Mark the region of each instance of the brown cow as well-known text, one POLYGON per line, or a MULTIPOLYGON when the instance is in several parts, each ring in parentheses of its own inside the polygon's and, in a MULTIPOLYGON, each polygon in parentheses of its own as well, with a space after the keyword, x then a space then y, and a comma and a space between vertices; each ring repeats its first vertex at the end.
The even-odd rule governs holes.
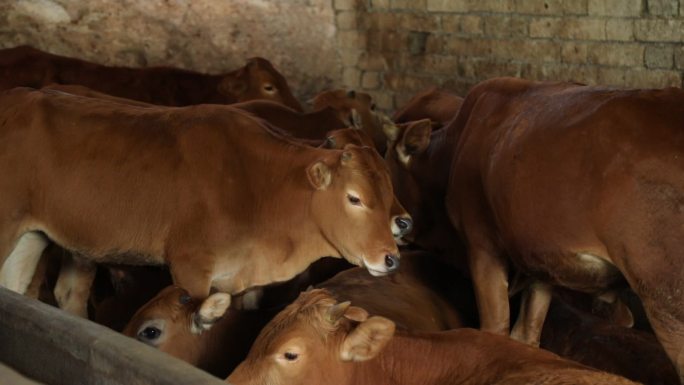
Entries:
MULTIPOLYGON (((77 261, 86 266, 93 262, 115 262, 127 264, 168 264, 175 284, 185 288, 194 298, 206 298, 212 286, 228 293, 238 293, 250 287, 288 280, 321 256, 343 257, 353 263, 365 266, 375 276, 396 270, 399 264, 397 247, 386 223, 394 198, 386 166, 374 150, 353 145, 337 150, 312 148, 276 135, 243 111, 222 105, 204 105, 181 108, 143 108, 62 93, 19 88, 0 94, 1 129, 0 178, 0 255, 3 259, 2 284, 23 293, 48 238, 81 256, 77 261)), ((82 276, 88 288, 93 275, 82 276)))
POLYGON ((416 95, 404 105, 397 110, 392 117, 392 120, 397 123, 407 123, 424 119, 430 119, 433 124, 433 128, 437 129, 447 125, 447 123, 453 119, 463 102, 463 98, 449 92, 436 87, 432 87, 416 95))
POLYGON ((601 370, 616 374, 649 385, 679 385, 679 378, 675 368, 653 334, 620 326, 573 307, 554 296, 542 333, 540 346, 561 356, 601 370))
POLYGON ((349 126, 354 126, 362 129, 370 135, 376 148, 380 154, 384 154, 387 147, 387 141, 384 132, 388 130, 395 130, 394 124, 388 117, 381 113, 375 111, 376 108, 371 96, 367 93, 357 92, 353 90, 347 91, 340 89, 323 92, 315 96, 312 101, 313 110, 320 110, 328 107, 333 109, 338 114, 338 118, 349 126))
POLYGON ((509 333, 508 278, 507 261, 538 281, 531 286, 512 336, 530 343, 537 343, 550 298, 550 284, 598 294, 620 284, 623 276, 642 300, 656 334, 684 380, 684 259, 681 230, 684 220, 679 210, 684 196, 684 92, 679 89, 651 90, 619 90, 562 83, 539 83, 507 78, 483 82, 471 90, 458 114, 446 129, 431 135, 429 125, 394 134, 395 141, 387 156, 396 186, 401 186, 399 199, 409 210, 420 234, 422 209, 444 218, 440 211, 448 211, 450 223, 460 234, 468 246, 468 260, 475 287, 483 329, 500 334, 509 333))
POLYGON ((260 333, 247 358, 228 378, 227 382, 236 385, 277 384, 334 384, 375 385, 388 384, 445 385, 468 384, 475 385, 586 384, 635 384, 631 381, 612 375, 596 371, 574 362, 563 359, 552 353, 525 345, 507 338, 471 329, 462 329, 446 332, 395 332, 395 324, 387 318, 369 315, 362 307, 350 306, 349 302, 339 303, 325 290, 312 290, 301 294, 297 301, 278 314, 260 333))
POLYGON ((0 90, 21 86, 26 86, 38 88, 53 83, 82 85, 110 95, 161 105, 180 106, 207 103, 227 104, 256 99, 267 99, 281 103, 302 112, 301 106, 292 94, 286 80, 272 65, 268 60, 259 57, 248 59, 245 66, 229 73, 217 75, 210 75, 179 69, 164 67, 136 68, 120 67, 111 67, 43 52, 28 46, 21 46, 0 51, 0 90))
MULTIPOLYGON (((258 332, 276 314, 271 311, 240 311, 231 309, 205 333, 197 334, 192 333, 193 319, 210 316, 201 316, 200 312, 210 309, 226 310, 221 306, 221 293, 213 295, 203 302, 192 301, 184 290, 176 287, 167 287, 137 312, 126 327, 123 333, 221 377, 227 376, 245 357, 258 332)), ((357 304, 362 304, 369 313, 390 318, 400 326, 412 330, 435 331, 446 330, 463 326, 460 316, 449 303, 432 289, 434 278, 422 274, 424 269, 429 268, 430 261, 424 255, 406 256, 402 256, 402 268, 392 276, 372 277, 362 268, 353 268, 342 272, 317 286, 329 290, 337 300, 350 300, 357 304)), ((287 303, 297 298, 295 294, 287 303)))

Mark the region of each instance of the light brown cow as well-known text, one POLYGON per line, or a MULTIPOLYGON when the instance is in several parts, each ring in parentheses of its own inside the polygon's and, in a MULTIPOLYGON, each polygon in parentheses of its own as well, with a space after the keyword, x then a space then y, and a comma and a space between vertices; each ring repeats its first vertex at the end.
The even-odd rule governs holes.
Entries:
POLYGON ((338 89, 323 92, 315 96, 312 101, 313 110, 319 110, 327 107, 334 109, 340 120, 346 123, 348 127, 353 126, 360 128, 367 132, 371 137, 375 146, 379 153, 384 155, 387 147, 387 141, 384 132, 388 130, 395 130, 393 122, 385 115, 379 112, 375 111, 376 108, 371 96, 367 93, 338 89))
POLYGON ((588 384, 635 384, 631 381, 612 375, 596 371, 574 362, 563 359, 552 353, 525 345, 507 338, 471 329, 462 329, 446 332, 395 332, 395 324, 387 318, 369 315, 362 307, 350 306, 349 302, 339 303, 325 290, 312 290, 302 294, 297 301, 278 314, 260 333, 247 358, 226 380, 233 385, 316 384, 345 385, 384 384, 449 385, 464 384, 479 385, 588 384))
POLYGON ((387 223, 394 198, 386 166, 374 150, 351 145, 342 150, 316 149, 279 137, 243 111, 222 105, 204 105, 181 108, 139 108, 104 100, 68 95, 60 92, 15 89, 0 95, 1 146, 0 151, 0 195, 0 254, 3 258, 2 283, 18 292, 24 292, 48 239, 80 255, 76 262, 86 266, 93 262, 115 262, 127 264, 168 264, 175 282, 196 298, 207 298, 211 286, 228 293, 237 293, 254 286, 287 280, 305 269, 313 261, 323 256, 341 257, 367 268, 373 275, 384 275, 399 268, 398 250, 387 223))
POLYGON ((82 85, 110 95, 161 105, 180 106, 207 103, 227 104, 256 99, 274 100, 302 112, 301 105, 293 96, 285 79, 267 59, 257 57, 248 59, 245 66, 229 73, 217 75, 209 75, 180 69, 164 67, 137 68, 119 67, 111 67, 47 53, 28 46, 21 46, 0 51, 0 90, 8 89, 19 86, 25 86, 38 88, 53 83, 82 85))
MULTIPOLYGON (((124 334, 150 345, 221 377, 226 377, 244 358, 261 328, 274 316, 275 312, 267 310, 255 311, 242 311, 231 309, 209 329, 210 323, 203 324, 209 332, 198 334, 192 333, 194 319, 210 319, 210 315, 201 316, 201 312, 213 312, 216 317, 223 308, 220 293, 208 297, 204 302, 192 301, 184 290, 176 287, 167 287, 152 300, 138 310, 124 330, 124 334)), ((403 255, 402 268, 392 276, 372 277, 362 267, 344 271, 317 286, 329 290, 338 301, 350 301, 362 305, 370 314, 388 317, 401 327, 413 330, 434 331, 446 330, 464 326, 460 316, 448 301, 433 290, 436 276, 424 274, 432 262, 424 255, 403 255)), ((441 275, 445 283, 452 278, 441 275)), ((291 302, 297 297, 297 292, 287 303, 291 302)))
POLYGON ((448 127, 431 135, 429 125, 397 133, 387 157, 396 187, 401 186, 399 198, 413 216, 419 234, 423 209, 444 220, 443 210, 449 213, 447 224, 458 230, 468 247, 468 260, 476 291, 483 329, 500 334, 509 334, 508 262, 537 280, 529 290, 512 336, 536 344, 550 299, 550 285, 559 285, 590 293, 600 293, 620 284, 623 277, 640 297, 659 340, 684 380, 684 270, 681 203, 684 195, 684 93, 679 89, 651 90, 620 90, 561 83, 539 83, 507 78, 483 82, 471 90, 458 114, 448 127))
POLYGON ((415 96, 393 114, 392 120, 397 123, 407 123, 424 119, 430 119, 433 124, 433 128, 437 129, 447 125, 457 113, 463 101, 462 97, 436 87, 432 87, 415 95, 415 96))

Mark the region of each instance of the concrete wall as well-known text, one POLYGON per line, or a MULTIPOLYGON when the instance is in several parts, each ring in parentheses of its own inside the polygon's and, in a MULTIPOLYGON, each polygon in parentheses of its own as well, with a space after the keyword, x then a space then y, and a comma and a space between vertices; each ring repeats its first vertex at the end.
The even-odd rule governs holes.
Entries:
POLYGON ((0 2, 0 49, 26 44, 54 53, 110 65, 135 66, 171 66, 213 73, 226 72, 243 65, 246 58, 261 55, 272 61, 286 77, 296 95, 303 100, 324 89, 338 83, 341 70, 335 43, 334 17, 331 0, 290 0, 286 1, 254 0, 8 0, 0 2))
POLYGON ((400 105, 417 91, 434 84, 442 85, 463 95, 473 83, 495 76, 516 76, 541 80, 571 80, 591 84, 601 84, 625 87, 650 87, 681 86, 684 69, 684 0, 366 0, 334 0, 343 65, 343 80, 348 85, 366 90, 374 94, 380 107, 390 110, 400 105))

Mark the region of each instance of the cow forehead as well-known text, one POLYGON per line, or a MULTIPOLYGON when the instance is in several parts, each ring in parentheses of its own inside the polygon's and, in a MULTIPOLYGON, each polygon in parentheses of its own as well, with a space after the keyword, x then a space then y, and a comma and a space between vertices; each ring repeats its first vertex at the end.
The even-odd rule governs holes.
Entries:
POLYGON ((254 349, 263 354, 267 354, 269 349, 276 346, 299 327, 310 327, 315 334, 326 335, 336 330, 339 324, 333 324, 326 319, 326 311, 337 302, 328 291, 323 289, 315 289, 301 293, 297 300, 288 306, 282 311, 264 328, 255 342, 254 349))

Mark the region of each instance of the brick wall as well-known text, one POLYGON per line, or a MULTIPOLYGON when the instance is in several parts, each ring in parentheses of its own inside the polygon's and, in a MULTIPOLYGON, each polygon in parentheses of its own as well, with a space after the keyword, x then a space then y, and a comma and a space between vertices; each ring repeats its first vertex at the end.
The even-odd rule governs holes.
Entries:
POLYGON ((571 80, 591 84, 601 84, 625 87, 649 87, 682 86, 684 71, 684 0, 333 0, 338 30, 338 44, 343 67, 342 80, 345 85, 371 92, 382 109, 394 109, 420 90, 432 85, 440 85, 462 94, 473 84, 484 79, 497 76, 514 76, 542 80, 571 80))

